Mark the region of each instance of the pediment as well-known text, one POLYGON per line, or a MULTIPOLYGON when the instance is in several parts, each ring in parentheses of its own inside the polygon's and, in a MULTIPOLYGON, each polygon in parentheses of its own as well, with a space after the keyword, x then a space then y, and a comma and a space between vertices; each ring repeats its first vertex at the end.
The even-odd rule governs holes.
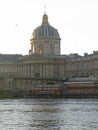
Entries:
POLYGON ((46 57, 44 56, 46 55, 33 54, 31 55, 29 55, 21 59, 20 62, 25 63, 34 63, 47 62, 48 58, 46 57))
POLYGON ((30 55, 25 59, 28 60, 40 60, 45 58, 44 55, 34 54, 30 55))
POLYGON ((57 62, 55 63, 60 62, 62 61, 62 58, 58 56, 57 58, 57 56, 49 55, 33 54, 32 55, 24 56, 20 61, 20 63, 28 64, 31 63, 54 63, 57 62))

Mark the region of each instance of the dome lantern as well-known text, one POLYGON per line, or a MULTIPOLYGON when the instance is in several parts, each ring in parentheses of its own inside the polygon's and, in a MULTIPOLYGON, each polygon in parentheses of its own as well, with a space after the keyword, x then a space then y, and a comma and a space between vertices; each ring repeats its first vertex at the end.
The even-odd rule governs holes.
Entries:
POLYGON ((48 21, 48 16, 45 14, 47 13, 45 13, 42 18, 42 25, 45 24, 49 24, 48 21))

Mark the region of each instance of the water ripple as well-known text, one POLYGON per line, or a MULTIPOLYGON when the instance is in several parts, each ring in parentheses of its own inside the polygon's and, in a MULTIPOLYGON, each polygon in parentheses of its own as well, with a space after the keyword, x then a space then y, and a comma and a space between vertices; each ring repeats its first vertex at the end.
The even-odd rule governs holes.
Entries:
POLYGON ((3 99, 5 100, 0 100, 0 130, 98 130, 98 100, 96 99, 3 99))

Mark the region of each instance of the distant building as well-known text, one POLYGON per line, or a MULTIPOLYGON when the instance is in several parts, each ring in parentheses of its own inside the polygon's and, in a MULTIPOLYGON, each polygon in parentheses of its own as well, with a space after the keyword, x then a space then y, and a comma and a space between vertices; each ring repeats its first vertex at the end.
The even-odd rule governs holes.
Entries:
POLYGON ((49 24, 47 14, 43 14, 42 21, 41 25, 36 28, 33 32, 30 41, 31 45, 31 49, 29 51, 29 55, 24 56, 20 55, 6 55, 1 54, 0 57, 0 78, 1 76, 0 83, 0 88, 14 89, 28 89, 30 88, 32 84, 45 84, 48 82, 54 82, 58 83, 58 84, 67 79, 75 80, 76 77, 86 77, 86 79, 96 81, 98 80, 98 53, 97 51, 92 54, 88 55, 86 52, 83 57, 77 54, 78 53, 67 55, 61 55, 60 52, 60 44, 61 39, 59 34, 57 30, 49 24))

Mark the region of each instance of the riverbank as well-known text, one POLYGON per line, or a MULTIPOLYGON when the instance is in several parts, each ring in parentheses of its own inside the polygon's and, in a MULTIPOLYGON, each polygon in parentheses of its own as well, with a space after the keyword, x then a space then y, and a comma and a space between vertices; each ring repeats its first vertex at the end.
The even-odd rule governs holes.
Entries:
POLYGON ((62 98, 71 99, 75 98, 79 99, 77 98, 83 99, 81 98, 85 99, 90 98, 95 99, 93 98, 98 99, 98 94, 72 94, 58 95, 36 95, 38 96, 32 95, 31 96, 30 91, 16 91, 8 90, 1 90, 0 93, 0 99, 4 99, 9 98, 11 99, 16 98, 62 98), (29 96, 28 93, 28 92, 29 92, 29 96), (27 96, 26 94, 27 92, 27 96))
POLYGON ((5 90, 1 90, 0 93, 0 99, 5 98, 23 98, 24 96, 23 91, 17 91, 5 90))

